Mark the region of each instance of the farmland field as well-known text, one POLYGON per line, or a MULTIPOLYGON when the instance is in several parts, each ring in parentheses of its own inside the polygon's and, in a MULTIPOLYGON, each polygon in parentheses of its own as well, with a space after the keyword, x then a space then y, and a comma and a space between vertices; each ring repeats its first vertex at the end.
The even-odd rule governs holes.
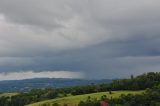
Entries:
POLYGON ((40 102, 39 102, 32 104, 26 106, 40 106, 44 104, 52 104, 57 103, 61 105, 62 106, 65 104, 67 104, 69 106, 77 106, 77 104, 81 101, 86 100, 89 95, 91 98, 95 98, 100 99, 101 97, 101 96, 105 95, 109 98, 117 98, 122 94, 141 94, 145 91, 113 91, 112 94, 109 94, 109 92, 103 92, 97 93, 87 94, 75 96, 72 96, 60 98, 48 100, 40 102))
POLYGON ((19 93, 2 93, 1 92, 0 97, 4 96, 8 96, 11 97, 17 95, 19 93))

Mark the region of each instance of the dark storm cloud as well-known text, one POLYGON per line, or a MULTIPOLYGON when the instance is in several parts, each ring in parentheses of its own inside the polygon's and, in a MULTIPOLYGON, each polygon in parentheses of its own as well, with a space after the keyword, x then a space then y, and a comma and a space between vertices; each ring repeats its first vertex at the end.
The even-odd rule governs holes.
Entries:
POLYGON ((14 72, 16 71, 21 72, 34 71, 32 72, 54 71, 83 72, 87 77, 85 78, 104 78, 125 77, 131 74, 138 74, 150 71, 159 71, 160 57, 160 36, 160 16, 159 12, 160 6, 160 1, 156 0, 149 1, 143 0, 136 0, 132 1, 124 0, 91 0, 93 1, 86 0, 82 1, 78 0, 38 0, 1 0, 0 5, 0 72, 14 72))

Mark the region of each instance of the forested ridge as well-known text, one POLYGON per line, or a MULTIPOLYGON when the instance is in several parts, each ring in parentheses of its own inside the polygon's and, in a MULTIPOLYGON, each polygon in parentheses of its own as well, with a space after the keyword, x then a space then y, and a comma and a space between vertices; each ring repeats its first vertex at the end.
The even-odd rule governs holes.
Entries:
MULTIPOLYGON (((159 72, 153 73, 155 72, 152 72, 148 73, 135 77, 133 75, 128 79, 115 80, 110 84, 93 84, 93 83, 89 85, 79 86, 63 88, 56 88, 36 89, 32 89, 31 91, 27 92, 19 92, 19 94, 11 97, 8 97, 4 96, 0 97, 0 106, 23 106, 27 104, 34 103, 39 101, 57 98, 59 98, 71 95, 77 95, 93 93, 98 92, 108 92, 112 93, 112 91, 119 90, 143 90, 147 89, 145 94, 141 95, 122 95, 120 98, 116 99, 107 98, 107 97, 102 95, 102 99, 106 100, 112 104, 113 104, 113 106, 118 104, 124 106, 133 106, 137 103, 140 103, 141 105, 136 104, 138 105, 136 106, 160 106, 156 104, 158 104, 160 99, 160 74, 159 72)), ((85 101, 83 101, 78 105, 83 106, 94 106, 94 103, 93 102, 97 103, 99 101, 94 99, 94 101, 90 98, 89 98, 85 101), (93 103, 92 105, 85 105, 88 103, 93 103)))
POLYGON ((104 79, 100 80, 100 79, 95 80, 79 79, 62 78, 34 78, 32 79, 16 80, 12 80, 0 81, 0 92, 18 92, 16 91, 23 92, 27 92, 33 89, 38 88, 46 88, 50 87, 59 88, 75 86, 91 84, 91 83, 98 84, 104 83, 107 84, 112 82, 112 80, 110 79, 104 79))

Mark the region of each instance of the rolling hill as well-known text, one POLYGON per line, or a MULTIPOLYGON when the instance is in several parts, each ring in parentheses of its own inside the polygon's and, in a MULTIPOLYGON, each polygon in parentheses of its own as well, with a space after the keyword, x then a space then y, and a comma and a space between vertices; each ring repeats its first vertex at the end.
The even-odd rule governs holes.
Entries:
POLYGON ((91 80, 75 79, 71 79, 55 78, 34 78, 36 79, 32 79, 18 80, 14 80, 4 81, 0 81, 0 92, 18 92, 16 91, 21 92, 19 91, 25 92, 35 88, 45 88, 52 87, 56 88, 65 87, 76 86, 83 85, 94 84, 92 83, 96 84, 100 84, 105 83, 105 84, 110 83, 113 81, 108 79, 96 80, 91 80))
POLYGON ((89 95, 91 98, 95 98, 100 99, 101 97, 101 96, 105 95, 109 98, 117 98, 122 94, 141 94, 145 91, 113 91, 112 94, 109 94, 109 92, 104 92, 96 93, 88 94, 73 96, 71 96, 60 98, 49 100, 44 101, 35 103, 28 105, 26 106, 41 106, 45 104, 48 105, 48 104, 51 105, 55 103, 57 103, 61 105, 62 106, 65 104, 67 104, 69 106, 77 106, 77 104, 81 101, 82 101, 86 100, 89 95))

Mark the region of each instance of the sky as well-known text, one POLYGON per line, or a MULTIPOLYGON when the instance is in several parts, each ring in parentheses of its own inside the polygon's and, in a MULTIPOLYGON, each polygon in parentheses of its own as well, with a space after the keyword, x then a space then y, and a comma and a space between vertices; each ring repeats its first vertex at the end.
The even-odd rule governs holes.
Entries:
POLYGON ((6 80, 21 79, 42 77, 55 78, 73 78, 96 79, 101 79, 124 78, 128 77, 132 74, 137 75, 148 72, 160 72, 160 16, 159 12, 160 8, 160 0, 84 0, 0 0, 0 80, 6 80))

